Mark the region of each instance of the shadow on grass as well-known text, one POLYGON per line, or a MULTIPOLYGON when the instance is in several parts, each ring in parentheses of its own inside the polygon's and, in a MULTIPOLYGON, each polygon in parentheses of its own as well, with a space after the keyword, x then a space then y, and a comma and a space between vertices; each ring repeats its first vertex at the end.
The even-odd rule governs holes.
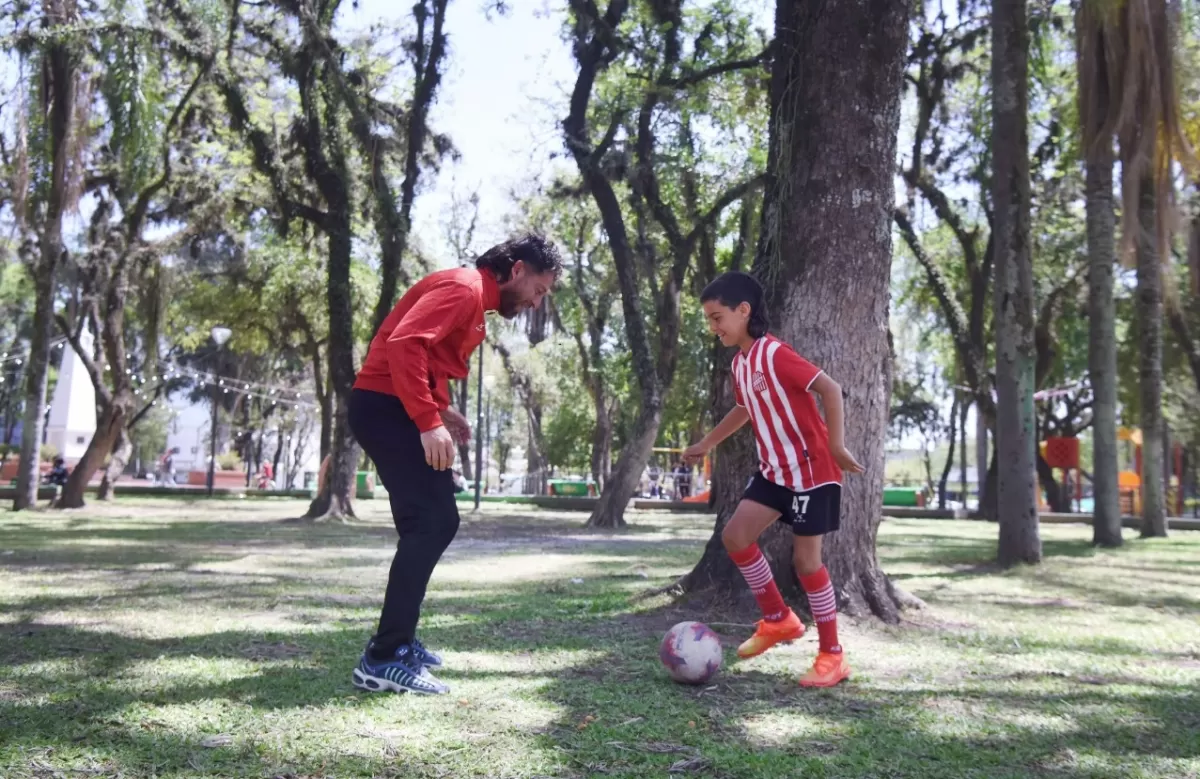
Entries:
MULTIPOLYGON (((791 674, 768 674, 748 666, 728 666, 709 688, 682 688, 667 681, 657 661, 657 641, 671 624, 696 615, 676 606, 634 612, 631 597, 651 584, 625 572, 626 560, 590 565, 579 585, 556 573, 553 580, 438 585, 430 594, 422 636, 452 663, 442 676, 452 683, 528 681, 523 693, 555 707, 551 726, 519 734, 526 748, 563 767, 558 777, 661 777, 672 767, 708 777, 1079 777, 1126 777, 1134 764, 1148 776, 1180 775, 1180 762, 1200 758, 1200 692, 1185 685, 1113 677, 1101 685, 1037 674, 891 686, 866 680, 828 691, 801 691, 791 674), (577 651, 585 659, 508 671, 471 663, 470 654, 543 657, 577 651)), ((456 772, 454 757, 432 744, 405 744, 402 761, 382 747, 366 756, 299 727, 290 747, 255 743, 234 733, 231 745, 212 749, 178 725, 155 724, 155 711, 181 707, 215 707, 195 728, 220 727, 222 711, 250 709, 257 729, 265 718, 300 716, 308 709, 338 709, 370 716, 382 699, 352 690, 348 674, 373 626, 379 603, 359 588, 355 594, 322 591, 322 570, 363 563, 357 548, 389 549, 392 530, 381 525, 364 538, 363 527, 267 525, 261 522, 178 522, 145 529, 146 535, 105 537, 133 547, 133 557, 112 556, 109 548, 64 549, 37 524, 15 532, 23 542, 15 554, 32 553, 82 569, 111 564, 115 576, 142 577, 135 586, 105 598, 105 608, 148 609, 167 601, 201 602, 237 613, 272 610, 315 628, 272 632, 236 630, 164 639, 143 638, 106 629, 38 621, 36 614, 80 607, 96 596, 76 593, 13 599, 2 608, 24 622, 0 627, 0 715, 6 743, 28 756, 47 750, 109 755, 101 776, 532 776, 503 767, 485 740, 468 771, 456 772), (347 550, 300 569, 262 574, 188 570, 208 563, 214 535, 232 544, 232 556, 309 544, 347 550), (156 582, 154 573, 119 567, 143 562, 139 549, 173 564, 178 580, 156 582)), ((455 555, 484 569, 501 565, 507 550, 595 555, 593 536, 572 523, 555 538, 534 520, 478 528, 491 518, 467 524, 455 555), (506 539, 525 533, 521 545, 490 544, 492 531, 506 539)), ((1134 640, 1101 639, 1062 641, 938 632, 925 639, 998 654, 1029 655, 1055 651, 1147 661, 1149 653, 1134 640)), ((605 536, 602 556, 665 565, 680 559, 681 538, 605 536)), ((994 542, 902 534, 901 554, 910 556, 919 538, 960 563, 987 563, 994 542)), ((377 717, 387 719, 451 716, 454 699, 427 705, 402 698, 377 717)), ((81 542, 98 536, 86 524, 64 530, 81 542)), ((998 608, 1048 608, 1043 604, 997 603, 998 608)), ((1064 554, 1087 556, 1078 544, 1067 542, 1064 554)), ((940 574, 954 578, 980 576, 977 570, 940 574)), ((1194 657, 1183 651, 1155 657, 1194 657)), ((938 555, 925 563, 949 564, 938 555)))
MULTIPOLYGON (((996 538, 967 538, 951 535, 908 533, 890 533, 880 538, 881 556, 885 569, 889 565, 901 563, 932 565, 953 565, 972 564, 981 566, 981 570, 995 570, 996 538)), ((1044 539, 1043 544, 1043 557, 1048 560, 1057 557, 1087 558, 1095 555, 1098 550, 1085 540, 1044 539)))
MULTIPOLYGON (((396 532, 389 524, 376 523, 338 524, 304 524, 238 520, 208 521, 139 521, 140 526, 111 527, 111 517, 98 520, 74 518, 61 523, 43 520, 0 524, 0 549, 7 551, 0 559, 0 567, 65 568, 95 569, 102 567, 166 562, 181 568, 197 564, 233 559, 245 554, 292 548, 306 549, 343 548, 378 549, 396 543, 396 532)), ((583 528, 580 522, 554 517, 488 516, 465 519, 449 554, 458 555, 522 546, 584 553, 599 545, 632 553, 655 546, 676 548, 689 543, 703 543, 692 526, 665 527, 632 525, 618 533, 583 528)), ((321 563, 329 567, 346 558, 337 558, 321 563)))
POLYGON ((542 737, 546 746, 569 755, 576 776, 663 776, 670 768, 700 770, 711 776, 964 777, 1128 777, 1130 764, 1146 767, 1148 761, 1167 761, 1176 768, 1146 769, 1145 776, 1175 776, 1179 761, 1200 758, 1200 742, 1193 737, 1200 724, 1200 691, 1184 684, 1151 684, 1130 680, 1144 689, 1129 693, 1072 681, 1069 690, 1048 695, 1031 684, 1028 689, 998 686, 981 679, 951 686, 899 689, 850 682, 835 690, 802 690, 788 677, 734 669, 723 671, 708 688, 686 688, 669 683, 654 661, 654 643, 646 638, 625 640, 588 665, 598 673, 558 673, 542 692, 567 711, 542 737), (976 732, 963 732, 962 723, 970 715, 976 732), (1085 766, 1079 758, 1084 755, 1101 757, 1085 766))

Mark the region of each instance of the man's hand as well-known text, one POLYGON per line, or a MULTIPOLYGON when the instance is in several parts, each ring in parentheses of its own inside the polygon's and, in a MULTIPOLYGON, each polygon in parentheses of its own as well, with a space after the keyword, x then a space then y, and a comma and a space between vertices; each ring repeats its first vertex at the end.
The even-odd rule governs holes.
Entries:
POLYGON ((708 453, 709 449, 702 441, 685 449, 682 455, 684 462, 690 465, 695 464, 703 460, 704 456, 708 453))
POLYGON ((864 468, 844 446, 842 447, 831 447, 831 454, 837 464, 843 471, 851 473, 860 474, 864 472, 864 468))
POLYGON ((471 438, 471 428, 467 419, 453 407, 450 407, 441 411, 440 415, 444 425, 451 435, 456 443, 463 444, 469 443, 471 438))
POLYGON ((425 453, 427 463, 436 470, 440 471, 448 469, 452 465, 454 458, 454 442, 449 431, 446 427, 438 427, 421 434, 421 440, 425 453))

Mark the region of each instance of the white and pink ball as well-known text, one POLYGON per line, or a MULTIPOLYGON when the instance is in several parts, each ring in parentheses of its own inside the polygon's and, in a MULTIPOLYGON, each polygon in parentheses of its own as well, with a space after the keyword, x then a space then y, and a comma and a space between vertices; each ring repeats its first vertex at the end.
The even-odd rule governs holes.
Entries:
POLYGON ((708 682, 720 668, 724 656, 718 636, 706 625, 700 622, 688 621, 676 624, 665 635, 660 646, 660 659, 672 679, 680 683, 697 685, 708 682))

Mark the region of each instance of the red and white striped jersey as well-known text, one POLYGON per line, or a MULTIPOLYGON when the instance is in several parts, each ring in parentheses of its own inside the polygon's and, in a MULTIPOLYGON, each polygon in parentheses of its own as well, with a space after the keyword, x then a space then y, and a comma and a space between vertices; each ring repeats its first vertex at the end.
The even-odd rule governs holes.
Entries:
POLYGON ((762 474, 767 480, 796 492, 805 492, 826 484, 842 483, 842 472, 830 454, 828 431, 810 387, 822 371, 801 357, 788 345, 769 334, 756 340, 747 354, 737 352, 732 364, 735 401, 749 412, 756 439, 762 474))

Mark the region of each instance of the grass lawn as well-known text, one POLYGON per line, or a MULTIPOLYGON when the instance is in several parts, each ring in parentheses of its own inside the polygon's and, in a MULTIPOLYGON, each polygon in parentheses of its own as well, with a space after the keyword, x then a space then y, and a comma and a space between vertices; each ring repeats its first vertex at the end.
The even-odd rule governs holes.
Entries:
POLYGON ((689 569, 710 530, 704 517, 641 513, 628 531, 614 535, 580 530, 583 517, 495 506, 465 524, 431 585, 423 631, 428 644, 446 654, 451 695, 434 698, 359 693, 349 685, 350 671, 374 625, 395 538, 382 502, 359 502, 367 521, 357 526, 284 524, 277 519, 301 513, 302 502, 223 502, 129 501, 67 514, 0 514, 0 777, 668 777, 1200 777, 1200 532, 1147 542, 1132 538, 1119 552, 1094 552, 1084 526, 1045 526, 1046 565, 1004 573, 988 567, 997 528, 987 523, 891 520, 881 529, 880 554, 890 575, 929 604, 899 627, 843 623, 843 641, 857 675, 835 691, 802 691, 794 682, 815 651, 815 635, 748 662, 730 662, 755 615, 694 614, 639 594, 689 569), (707 689, 669 683, 657 661, 657 642, 667 627, 685 618, 711 621, 727 643, 726 667, 707 689))

